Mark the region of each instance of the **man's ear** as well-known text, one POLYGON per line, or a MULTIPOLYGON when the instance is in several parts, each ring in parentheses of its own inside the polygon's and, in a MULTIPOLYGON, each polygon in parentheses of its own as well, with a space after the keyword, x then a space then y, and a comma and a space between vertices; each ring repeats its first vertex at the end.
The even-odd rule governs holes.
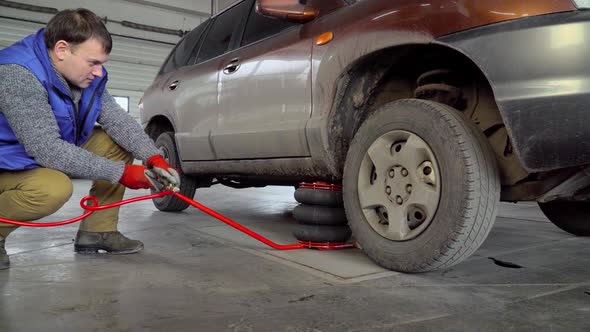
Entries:
POLYGON ((58 40, 60 41, 57 41, 53 49, 53 51, 55 55, 58 60, 62 61, 70 51, 70 44, 63 40, 58 40))

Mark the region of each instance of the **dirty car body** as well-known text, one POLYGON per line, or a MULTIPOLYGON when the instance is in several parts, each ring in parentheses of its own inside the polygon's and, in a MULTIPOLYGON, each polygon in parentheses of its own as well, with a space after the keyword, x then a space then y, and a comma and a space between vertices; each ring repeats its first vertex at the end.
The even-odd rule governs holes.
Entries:
MULTIPOLYGON (((589 95, 590 91, 590 48, 586 47, 590 29, 590 14, 570 0, 510 1, 461 1, 243 0, 201 24, 180 41, 143 97, 140 116, 147 133, 155 140, 165 133, 175 144, 164 149, 176 161, 188 182, 185 192, 194 194, 194 188, 220 183, 238 188, 269 185, 295 185, 303 181, 324 181, 344 184, 345 209, 354 234, 370 257, 383 266, 400 271, 417 272, 450 266, 468 257, 485 239, 495 216, 498 201, 538 201, 552 222, 573 234, 586 235, 586 228, 574 230, 553 205, 585 204, 590 183, 585 167, 590 163, 589 95), (426 201, 408 197, 405 211, 406 195, 391 196, 394 178, 384 179, 398 167, 406 167, 411 173, 409 185, 424 186, 426 201), (375 155, 380 141, 410 151, 407 157, 421 160, 416 165, 386 149, 385 159, 375 155), (463 212, 458 225, 441 221, 454 218, 447 209, 467 210, 474 199, 487 207, 480 213, 463 212), (405 215, 417 209, 428 216, 419 227, 407 228, 405 215), (421 173, 427 160, 436 173, 428 178, 421 173), (449 242, 434 235, 447 225, 449 242), (455 164, 449 156, 477 162, 475 169, 472 163, 455 164), (328 31, 334 36, 326 43, 315 40, 328 31), (474 230, 474 239, 461 238, 455 234, 474 230), (400 221, 387 220, 401 208, 400 221), (455 144, 444 135, 462 136, 455 144), (433 131, 441 137, 427 138, 433 131), (401 198, 404 203, 399 207, 394 203, 401 198)), ((161 202, 160 207, 166 210, 174 202, 161 202)), ((566 217, 584 219, 585 215, 566 217)))

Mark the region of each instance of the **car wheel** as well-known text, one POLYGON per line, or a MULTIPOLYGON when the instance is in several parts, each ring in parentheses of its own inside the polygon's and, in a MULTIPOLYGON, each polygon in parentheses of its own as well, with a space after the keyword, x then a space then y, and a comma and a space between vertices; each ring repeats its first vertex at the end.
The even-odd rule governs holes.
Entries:
POLYGON ((559 228, 569 233, 579 236, 590 236, 590 202, 562 201, 553 201, 545 203, 539 203, 540 208, 548 219, 559 228))
POLYGON ((347 225, 347 220, 343 207, 331 207, 312 205, 307 205, 303 204, 296 206, 293 210, 293 216, 300 224, 319 225, 347 225))
POLYGON ((338 207, 343 205, 342 198, 342 192, 338 191, 318 189, 302 188, 297 188, 294 194, 295 200, 300 203, 304 204, 315 205, 329 206, 338 207))
MULTIPOLYGON (((163 155, 165 160, 179 171, 181 179, 180 193, 190 198, 194 197, 197 185, 196 179, 194 177, 188 176, 182 173, 180 162, 175 144, 173 132, 163 132, 156 140, 155 145, 160 150, 163 155)), ((161 211, 176 212, 181 211, 187 208, 189 204, 171 195, 153 199, 153 202, 157 209, 161 211)), ((153 189, 151 193, 155 193, 153 189)))
POLYGON ((424 100, 408 99, 393 102, 383 106, 365 120, 352 140, 345 163, 343 178, 343 194, 346 213, 354 236, 367 255, 380 265, 388 269, 405 272, 422 272, 451 266, 469 257, 482 243, 491 229, 496 216, 500 193, 500 186, 498 170, 493 152, 482 132, 471 122, 464 119, 458 111, 446 105, 424 100))

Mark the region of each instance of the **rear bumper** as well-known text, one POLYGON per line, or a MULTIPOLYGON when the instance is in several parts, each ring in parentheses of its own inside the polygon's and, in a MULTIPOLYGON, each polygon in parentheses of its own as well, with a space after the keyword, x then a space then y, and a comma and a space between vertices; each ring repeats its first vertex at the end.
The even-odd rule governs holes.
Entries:
POLYGON ((521 19, 475 29, 443 37, 438 40, 464 53, 479 67, 489 80, 506 127, 523 165, 530 172, 543 171, 579 165, 590 164, 590 12, 576 11, 521 19))

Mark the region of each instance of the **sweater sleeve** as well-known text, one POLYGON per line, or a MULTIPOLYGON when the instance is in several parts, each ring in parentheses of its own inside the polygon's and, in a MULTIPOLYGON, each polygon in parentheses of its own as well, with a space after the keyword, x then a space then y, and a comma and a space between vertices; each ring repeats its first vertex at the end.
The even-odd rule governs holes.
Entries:
POLYGON ((106 89, 102 96, 102 110, 100 115, 98 121, 109 136, 124 149, 131 152, 135 158, 145 162, 153 155, 160 154, 158 150, 151 139, 142 129, 139 123, 117 104, 114 99, 106 89))
POLYGON ((112 161, 94 154, 66 141, 61 138, 58 125, 48 100, 48 93, 36 77, 27 69, 19 65, 0 65, 0 110, 5 116, 18 141, 23 145, 26 151, 40 166, 57 170, 72 176, 96 180, 108 180, 115 184, 121 177, 124 170, 124 163, 112 161))

